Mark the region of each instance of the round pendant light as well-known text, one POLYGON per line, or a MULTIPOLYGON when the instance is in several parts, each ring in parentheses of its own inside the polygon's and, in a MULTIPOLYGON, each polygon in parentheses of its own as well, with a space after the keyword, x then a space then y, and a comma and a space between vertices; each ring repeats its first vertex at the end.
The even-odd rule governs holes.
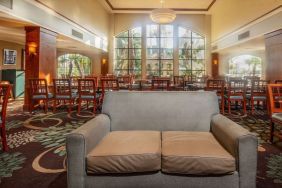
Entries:
POLYGON ((174 21, 176 17, 176 13, 172 9, 164 8, 163 7, 164 1, 162 0, 161 1, 162 8, 156 9, 153 10, 150 15, 151 20, 156 23, 161 24, 165 24, 170 23, 174 21))

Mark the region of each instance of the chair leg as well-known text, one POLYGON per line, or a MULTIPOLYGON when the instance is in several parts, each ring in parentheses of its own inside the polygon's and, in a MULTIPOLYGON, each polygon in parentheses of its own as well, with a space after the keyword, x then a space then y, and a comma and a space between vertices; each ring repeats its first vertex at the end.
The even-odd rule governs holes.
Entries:
POLYGON ((96 100, 93 100, 93 111, 94 115, 96 112, 96 108, 97 104, 96 106, 96 100))
POLYGON ((230 105, 231 101, 229 99, 228 102, 228 113, 231 114, 231 103, 230 105))
POLYGON ((44 100, 44 110, 46 114, 48 110, 48 100, 44 100))
POLYGON ((224 100, 221 100, 221 104, 222 112, 223 116, 225 114, 224 109, 224 100))
POLYGON ((254 101, 252 97, 251 102, 251 112, 253 115, 254 111, 254 101))
POLYGON ((2 144, 3 150, 4 152, 8 151, 8 149, 6 137, 5 125, 2 124, 1 132, 2 144))
POLYGON ((69 102, 68 113, 70 113, 71 112, 73 100, 69 100, 69 102))
POLYGON ((81 109, 81 105, 82 101, 80 98, 78 101, 78 114, 80 114, 81 109))
POLYGON ((246 108, 246 100, 242 101, 242 102, 244 110, 244 115, 246 115, 246 111, 247 113, 246 108))
POLYGON ((53 104, 53 113, 55 113, 57 105, 57 101, 58 100, 54 99, 53 104))
POLYGON ((270 142, 273 143, 274 139, 273 141, 274 134, 273 136, 274 130, 274 122, 273 124, 272 120, 270 120, 270 142))

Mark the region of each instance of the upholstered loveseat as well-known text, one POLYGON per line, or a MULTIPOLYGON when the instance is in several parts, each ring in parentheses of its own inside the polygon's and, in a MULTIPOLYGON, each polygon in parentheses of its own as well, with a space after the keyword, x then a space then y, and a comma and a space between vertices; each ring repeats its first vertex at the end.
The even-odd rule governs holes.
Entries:
POLYGON ((219 114, 218 99, 215 93, 211 92, 131 92, 122 91, 118 92, 108 92, 105 97, 101 114, 89 121, 67 136, 67 159, 68 187, 73 188, 97 187, 102 188, 116 187, 127 188, 137 188, 141 187, 156 188, 170 187, 174 188, 181 187, 201 188, 205 187, 212 188, 252 188, 256 187, 257 140, 255 136, 229 119, 219 114))

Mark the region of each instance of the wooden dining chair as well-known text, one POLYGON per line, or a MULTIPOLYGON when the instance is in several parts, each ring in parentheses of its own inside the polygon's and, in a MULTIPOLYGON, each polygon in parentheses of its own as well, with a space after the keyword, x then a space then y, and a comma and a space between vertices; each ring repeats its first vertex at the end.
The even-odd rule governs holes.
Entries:
POLYGON ((97 103, 99 102, 96 100, 100 98, 98 97, 97 96, 97 88, 96 81, 93 79, 90 78, 86 79, 79 79, 78 82, 78 114, 80 114, 81 110, 82 102, 85 101, 86 101, 87 107, 88 110, 88 106, 89 102, 92 102, 93 104, 93 111, 94 115, 96 113, 97 103))
POLYGON ((275 84, 282 84, 282 80, 275 80, 275 84))
POLYGON ((99 103, 101 108, 102 103, 103 105, 104 95, 105 97, 105 92, 110 91, 119 91, 120 87, 119 89, 119 83, 117 78, 102 78, 100 79, 101 89, 101 101, 99 103))
POLYGON ((156 91, 160 90, 162 91, 166 90, 166 91, 170 90, 170 78, 168 78, 156 77, 152 79, 151 84, 151 89, 152 91, 156 91))
POLYGON ((48 91, 47 79, 41 79, 35 78, 33 79, 29 79, 29 89, 30 99, 29 110, 31 114, 33 110, 35 105, 37 105, 36 102, 38 102, 43 101, 44 105, 44 110, 46 114, 48 110, 48 103, 53 100, 53 94, 48 91))
POLYGON ((15 99, 13 92, 13 85, 8 81, 2 80, 1 82, 0 80, 0 84, 5 84, 3 85, 7 84, 12 86, 10 87, 12 87, 10 91, 10 94, 9 98, 14 99, 15 99))
POLYGON ((224 95, 225 85, 225 81, 220 79, 211 79, 207 80, 207 85, 205 89, 207 91, 215 91, 218 97, 219 102, 221 109, 222 114, 224 114, 225 100, 224 95))
POLYGON ((94 75, 88 75, 84 77, 86 78, 84 79, 94 79, 96 87, 98 86, 99 82, 99 77, 94 75))
POLYGON ((261 101, 262 102, 264 107, 268 106, 267 105, 267 86, 270 82, 266 80, 258 80, 254 79, 256 80, 252 80, 251 89, 250 99, 251 113, 253 114, 255 107, 255 102, 257 102, 258 107, 261 101))
POLYGON ((3 98, 3 99, 1 103, 1 108, 0 131, 2 143, 2 148, 4 152, 8 150, 8 148, 6 136, 6 128, 5 130, 6 122, 6 115, 8 100, 10 95, 11 87, 12 89, 11 85, 7 84, 0 84, 0 94, 3 98))
POLYGON ((57 106, 58 101, 59 103, 63 101, 65 103, 67 100, 69 104, 68 108, 68 112, 70 113, 72 108, 74 104, 74 102, 78 94, 73 92, 70 79, 53 79, 54 94, 53 111, 55 113, 57 106))
POLYGON ((179 91, 184 91, 184 84, 185 76, 174 76, 173 79, 173 89, 179 91))
POLYGON ((234 102, 235 102, 237 106, 237 104, 239 101, 241 104, 245 115, 246 113, 246 80, 241 79, 239 80, 230 80, 228 84, 228 90, 227 94, 226 99, 228 103, 228 109, 229 115, 231 112, 231 103, 234 102))
POLYGON ((119 88, 122 89, 127 90, 131 90, 132 88, 133 81, 131 76, 129 75, 122 75, 124 76, 119 76, 117 77, 119 84, 119 88))
POLYGON ((270 140, 273 144, 273 139, 275 135, 279 140, 282 140, 282 135, 281 131, 278 131, 278 129, 275 129, 275 125, 280 126, 282 126, 282 84, 269 84, 268 87, 268 92, 270 107, 270 140))

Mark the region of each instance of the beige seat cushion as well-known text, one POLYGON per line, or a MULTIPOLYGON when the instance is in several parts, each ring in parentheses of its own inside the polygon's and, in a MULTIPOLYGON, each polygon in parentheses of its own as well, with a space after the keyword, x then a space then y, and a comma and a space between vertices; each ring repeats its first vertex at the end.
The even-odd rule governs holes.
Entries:
POLYGON ((161 169, 161 136, 160 132, 156 131, 115 131, 110 133, 106 136, 102 140, 87 156, 87 169, 88 173, 100 174, 111 173, 125 173, 144 172, 157 171, 161 169))
POLYGON ((231 173, 236 170, 236 166, 234 157, 230 154, 221 146, 213 135, 209 132, 194 132, 174 131, 162 132, 162 171, 168 173, 188 174, 197 175, 203 175, 224 174, 231 173))

